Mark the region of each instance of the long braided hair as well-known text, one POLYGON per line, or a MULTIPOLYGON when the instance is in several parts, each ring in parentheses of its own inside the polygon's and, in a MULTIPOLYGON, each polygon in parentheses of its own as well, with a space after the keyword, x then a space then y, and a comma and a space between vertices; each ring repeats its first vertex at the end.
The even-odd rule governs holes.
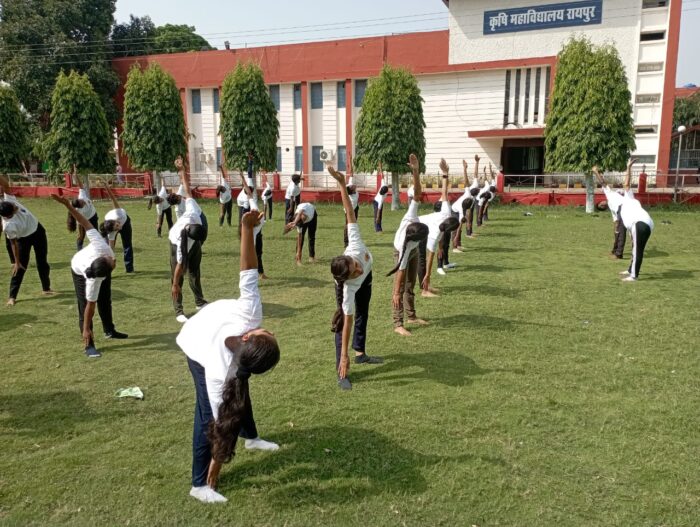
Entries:
POLYGON ((397 272, 405 255, 408 243, 411 242, 420 242, 427 239, 429 232, 429 226, 417 221, 410 223, 407 227, 404 242, 401 250, 399 254, 398 262, 395 266, 386 276, 390 276, 397 272))
POLYGON ((344 314, 342 308, 342 304, 344 300, 344 283, 349 278, 352 259, 350 256, 342 255, 334 258, 331 263, 331 272, 335 281, 335 286, 337 306, 331 321, 331 332, 337 333, 342 331, 344 323, 344 314))

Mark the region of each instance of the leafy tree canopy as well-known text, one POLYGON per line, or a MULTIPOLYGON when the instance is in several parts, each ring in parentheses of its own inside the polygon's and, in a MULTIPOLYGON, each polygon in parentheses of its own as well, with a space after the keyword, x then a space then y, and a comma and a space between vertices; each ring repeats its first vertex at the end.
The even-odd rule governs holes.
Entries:
POLYGON ((547 173, 569 171, 589 173, 592 166, 597 165, 603 170, 623 170, 635 146, 635 137, 632 114, 631 96, 625 71, 616 49, 611 44, 596 48, 585 38, 571 40, 559 53, 555 84, 545 130, 545 163, 547 173))
POLYGON ((152 64, 144 72, 136 65, 130 70, 126 84, 122 141, 131 165, 140 170, 167 170, 173 168, 173 162, 179 154, 185 158, 187 151, 186 134, 184 118, 179 92, 174 79, 157 64, 152 64))
POLYGON ((21 162, 29 154, 28 130, 26 117, 22 112, 19 102, 13 90, 8 86, 0 86, 0 172, 12 172, 20 170, 21 162))
POLYGON ((229 73, 222 86, 221 101, 221 118, 220 131, 226 166, 230 169, 244 170, 247 166, 247 157, 249 152, 253 154, 256 166, 265 170, 273 170, 276 165, 277 142, 279 135, 279 124, 276 110, 272 101, 260 67, 254 63, 244 64, 239 63, 233 72, 229 73))
POLYGON ((115 57, 119 57, 145 55, 150 54, 155 46, 156 31, 156 27, 149 16, 137 17, 132 14, 128 23, 115 24, 112 30, 111 37, 113 53, 115 57))
POLYGON ((74 163, 81 172, 105 173, 114 171, 115 161, 112 150, 113 137, 100 100, 89 81, 88 76, 72 71, 69 75, 59 74, 52 96, 51 129, 47 139, 47 154, 58 170, 69 171, 74 163))
POLYGON ((167 25, 156 27, 155 40, 152 53, 172 53, 192 51, 211 50, 215 49, 209 44, 207 40, 195 33, 195 26, 179 25, 165 24, 167 25))
POLYGON ((681 97, 676 98, 674 108, 674 131, 681 125, 685 125, 687 127, 695 126, 700 124, 700 92, 697 92, 691 96, 683 98, 681 97))

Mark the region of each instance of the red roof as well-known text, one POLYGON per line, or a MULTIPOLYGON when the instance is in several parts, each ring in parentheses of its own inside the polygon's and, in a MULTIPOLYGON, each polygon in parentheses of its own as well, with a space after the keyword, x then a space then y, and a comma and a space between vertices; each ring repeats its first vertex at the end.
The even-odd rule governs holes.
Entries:
POLYGON ((680 87, 676 89, 676 98, 686 98, 691 96, 699 92, 700 92, 700 87, 680 87))

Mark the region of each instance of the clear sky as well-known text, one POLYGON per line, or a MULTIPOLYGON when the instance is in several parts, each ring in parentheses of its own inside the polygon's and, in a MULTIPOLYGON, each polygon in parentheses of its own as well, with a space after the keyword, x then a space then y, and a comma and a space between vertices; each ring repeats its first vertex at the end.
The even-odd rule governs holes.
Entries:
MULTIPOLYGON (((117 0, 116 18, 118 22, 128 21, 130 13, 139 16, 149 15, 157 26, 167 23, 191 25, 215 47, 222 48, 227 39, 233 47, 239 47, 316 40, 326 40, 345 37, 379 35, 415 31, 443 29, 447 28, 447 9, 441 0, 324 0, 269 0, 265 1, 183 0, 117 0)), ((678 86, 691 82, 700 85, 700 0, 684 0, 677 81, 678 86)))

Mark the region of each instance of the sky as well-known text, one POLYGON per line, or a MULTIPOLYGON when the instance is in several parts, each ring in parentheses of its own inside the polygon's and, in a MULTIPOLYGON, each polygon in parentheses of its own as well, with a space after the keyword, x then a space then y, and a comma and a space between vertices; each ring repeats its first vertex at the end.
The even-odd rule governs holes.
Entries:
MULTIPOLYGON (((415 31, 447 29, 447 9, 441 0, 356 0, 349 1, 329 0, 268 0, 264 1, 184 0, 117 0, 116 18, 118 22, 127 22, 131 13, 137 16, 149 15, 156 25, 170 24, 190 24, 215 47, 222 49, 227 39, 232 48, 320 40, 329 40, 346 37, 382 35, 415 31)), ((683 0, 683 6, 677 79, 677 87, 689 83, 700 85, 700 33, 700 0, 683 0)))

